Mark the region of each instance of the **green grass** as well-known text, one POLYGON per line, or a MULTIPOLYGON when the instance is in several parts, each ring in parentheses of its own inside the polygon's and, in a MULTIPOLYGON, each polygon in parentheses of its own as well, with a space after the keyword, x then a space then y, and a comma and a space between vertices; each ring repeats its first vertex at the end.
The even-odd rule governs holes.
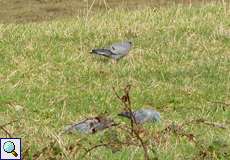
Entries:
MULTIPOLYGON (((123 88, 126 84, 132 84, 131 96, 134 109, 150 105, 159 110, 162 116, 162 123, 158 125, 147 124, 145 128, 153 134, 163 129, 173 122, 180 124, 187 120, 204 118, 212 122, 224 124, 227 129, 222 129, 202 124, 193 124, 183 127, 186 132, 194 134, 202 145, 207 148, 213 145, 216 140, 225 142, 227 146, 217 145, 205 158, 210 159, 230 159, 222 153, 230 144, 229 136, 230 131, 229 126, 230 109, 228 105, 223 111, 223 105, 209 102, 211 101, 230 102, 230 12, 221 5, 208 4, 201 6, 186 6, 178 5, 154 9, 132 10, 134 11, 112 9, 104 12, 98 12, 88 17, 77 17, 70 19, 28 24, 0 24, 0 124, 4 124, 12 120, 18 119, 18 121, 5 127, 14 137, 21 137, 23 142, 24 150, 30 146, 29 153, 30 157, 39 152, 53 140, 58 140, 61 155, 52 155, 59 159, 80 159, 80 153, 71 154, 63 148, 71 144, 75 144, 77 140, 84 137, 94 143, 98 143, 103 133, 88 136, 80 135, 71 135, 57 136, 66 124, 105 112, 118 121, 123 120, 116 117, 116 113, 122 110, 121 104, 116 98, 112 90, 113 86, 118 90, 123 88), (115 42, 128 39, 134 41, 134 46, 129 55, 114 65, 110 60, 90 55, 89 51, 93 48, 108 45, 115 42)), ((162 159, 191 159, 199 157, 200 148, 186 138, 170 135, 155 146, 155 157, 162 159)), ((142 148, 124 148, 121 152, 113 153, 109 149, 101 148, 96 149, 87 159, 143 159, 142 148)), ((0 130, 0 136, 5 137, 4 131, 0 130)), ((43 158, 50 155, 44 153, 43 158)), ((89 146, 86 140, 84 145, 89 146)))

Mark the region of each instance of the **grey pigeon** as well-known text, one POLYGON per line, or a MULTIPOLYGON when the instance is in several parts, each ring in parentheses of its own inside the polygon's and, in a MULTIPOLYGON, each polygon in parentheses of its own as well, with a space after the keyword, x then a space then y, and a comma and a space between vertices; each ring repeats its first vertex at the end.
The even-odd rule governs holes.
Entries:
MULTIPOLYGON (((154 110, 150 109, 139 109, 141 110, 134 111, 133 114, 134 118, 136 122, 136 123, 141 124, 143 124, 145 122, 159 122, 160 120, 160 113, 154 110)), ((130 119, 132 115, 131 113, 126 111, 127 112, 122 112, 119 114, 117 115, 121 116, 126 117, 130 119)))
POLYGON ((126 41, 124 42, 112 44, 110 47, 105 48, 95 49, 92 50, 91 53, 107 57, 111 58, 115 60, 118 60, 127 55, 132 46, 132 42, 130 41, 126 41))
POLYGON ((89 118, 85 120, 78 122, 75 123, 66 127, 64 130, 66 131, 64 132, 72 133, 76 132, 85 133, 97 133, 95 132, 100 131, 113 126, 116 125, 113 121, 113 120, 103 117, 92 117, 94 118, 89 118))

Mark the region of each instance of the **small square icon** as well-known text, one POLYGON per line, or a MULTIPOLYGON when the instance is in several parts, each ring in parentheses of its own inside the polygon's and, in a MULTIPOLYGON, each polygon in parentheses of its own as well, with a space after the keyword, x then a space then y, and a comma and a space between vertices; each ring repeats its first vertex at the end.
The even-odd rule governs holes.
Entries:
POLYGON ((0 144, 1 148, 0 149, 1 152, 0 156, 0 160, 22 160, 21 151, 21 139, 19 138, 0 138, 0 144))

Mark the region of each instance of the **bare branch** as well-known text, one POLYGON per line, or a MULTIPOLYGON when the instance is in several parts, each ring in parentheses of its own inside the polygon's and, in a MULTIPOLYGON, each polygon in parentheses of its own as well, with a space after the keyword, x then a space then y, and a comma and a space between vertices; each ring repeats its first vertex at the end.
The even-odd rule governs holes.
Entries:
POLYGON ((96 145, 87 150, 85 154, 84 153, 83 158, 89 153, 95 149, 96 149, 100 147, 106 147, 110 144, 100 144, 96 145))
POLYGON ((198 119, 193 119, 183 123, 181 126, 190 125, 188 124, 197 123, 202 123, 216 128, 227 129, 224 125, 225 124, 220 124, 215 122, 211 122, 204 119, 205 118, 200 118, 198 119))
POLYGON ((222 105, 226 106, 230 106, 230 103, 227 103, 219 101, 208 101, 208 102, 222 105))
POLYGON ((123 104, 126 111, 127 110, 131 115, 130 121, 131 131, 131 137, 134 133, 134 135, 141 144, 142 147, 144 151, 144 156, 145 160, 149 160, 150 159, 148 153, 148 149, 146 145, 144 143, 143 139, 140 137, 139 132, 137 129, 137 122, 136 122, 134 114, 132 110, 130 95, 129 94, 131 89, 131 85, 127 85, 124 89, 124 95, 121 97, 118 95, 114 88, 113 89, 115 93, 115 94, 118 98, 123 104))
POLYGON ((12 136, 4 127, 0 126, 0 129, 4 131, 6 135, 8 135, 11 139, 12 136))
POLYGON ((6 130, 5 127, 5 126, 9 125, 18 121, 19 120, 13 120, 5 124, 1 125, 0 124, 0 129, 4 131, 6 135, 10 137, 11 139, 12 135, 9 133, 10 132, 6 130))
POLYGON ((2 125, 0 125, 2 127, 4 127, 13 123, 17 122, 19 120, 13 120, 9 122, 2 125))

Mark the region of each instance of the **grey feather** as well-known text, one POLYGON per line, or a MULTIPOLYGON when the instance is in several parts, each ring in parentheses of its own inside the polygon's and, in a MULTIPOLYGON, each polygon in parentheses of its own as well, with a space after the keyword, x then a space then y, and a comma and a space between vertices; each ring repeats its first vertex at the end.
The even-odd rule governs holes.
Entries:
MULTIPOLYGON (((140 124, 147 122, 159 122, 160 120, 160 113, 152 109, 139 109, 141 110, 134 111, 133 114, 134 117, 136 122, 140 124)), ((132 115, 130 112, 121 112, 121 113, 117 115, 121 116, 126 117, 130 119, 132 115)))
POLYGON ((110 47, 105 48, 93 49, 91 53, 107 57, 117 60, 118 60, 123 57, 127 55, 132 47, 132 42, 128 41, 124 42, 112 44, 110 47))
POLYGON ((95 133, 95 132, 103 130, 112 126, 116 125, 113 121, 113 120, 103 117, 95 117, 93 118, 89 118, 85 120, 78 122, 75 123, 66 127, 65 126, 64 132, 71 133, 79 132, 82 133, 95 133))

